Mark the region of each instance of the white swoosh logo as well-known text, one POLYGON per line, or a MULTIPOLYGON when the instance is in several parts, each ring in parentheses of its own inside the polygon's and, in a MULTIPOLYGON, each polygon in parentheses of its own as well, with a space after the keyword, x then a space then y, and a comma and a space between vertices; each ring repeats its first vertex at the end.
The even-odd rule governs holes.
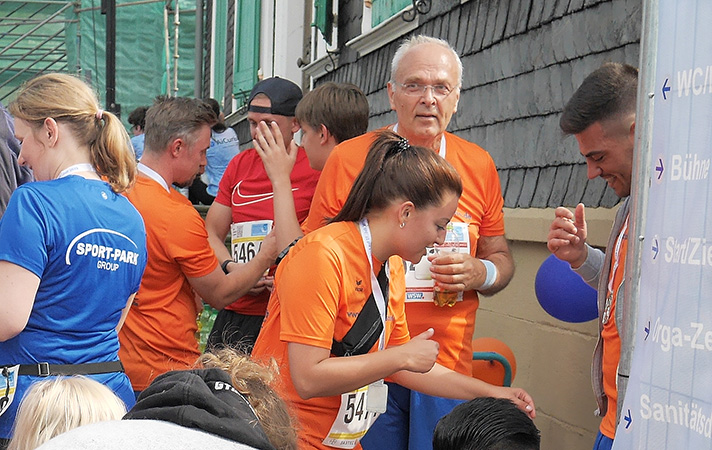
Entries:
MULTIPOLYGON (((231 200, 232 206, 240 207, 249 205, 257 203, 271 199, 275 196, 273 192, 251 195, 247 194, 243 195, 240 191, 240 184, 245 180, 240 180, 233 189, 232 196, 231 200), (244 199, 244 202, 236 202, 235 199, 236 195, 240 199, 244 199)), ((292 192, 298 191, 298 188, 292 188, 292 192)))
POLYGON ((75 237, 70 243, 65 255, 65 261, 67 265, 71 265, 70 258, 69 258, 72 247, 76 244, 76 242, 85 236, 95 233, 103 232, 111 234, 117 235, 124 238, 133 244, 136 249, 138 248, 135 242, 125 235, 121 233, 109 229, 95 228, 84 232, 75 237))

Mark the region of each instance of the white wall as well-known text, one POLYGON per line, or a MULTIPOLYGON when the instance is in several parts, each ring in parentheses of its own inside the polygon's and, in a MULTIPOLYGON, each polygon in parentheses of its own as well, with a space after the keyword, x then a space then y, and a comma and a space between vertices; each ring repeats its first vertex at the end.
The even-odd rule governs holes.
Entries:
POLYGON ((303 52, 303 33, 305 0, 262 0, 262 9, 261 40, 260 61, 261 73, 264 78, 275 76, 286 78, 301 85, 301 71, 296 62, 303 52))

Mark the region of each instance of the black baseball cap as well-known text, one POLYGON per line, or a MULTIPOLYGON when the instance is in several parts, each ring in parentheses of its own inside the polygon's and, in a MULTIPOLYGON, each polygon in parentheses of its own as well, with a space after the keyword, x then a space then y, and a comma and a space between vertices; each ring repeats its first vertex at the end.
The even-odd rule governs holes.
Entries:
POLYGON ((296 84, 288 80, 277 77, 272 77, 258 82, 252 89, 248 102, 248 111, 286 116, 290 117, 295 115, 296 106, 302 98, 302 91, 296 84), (270 99, 271 107, 252 106, 251 104, 255 96, 261 93, 265 95, 270 99))

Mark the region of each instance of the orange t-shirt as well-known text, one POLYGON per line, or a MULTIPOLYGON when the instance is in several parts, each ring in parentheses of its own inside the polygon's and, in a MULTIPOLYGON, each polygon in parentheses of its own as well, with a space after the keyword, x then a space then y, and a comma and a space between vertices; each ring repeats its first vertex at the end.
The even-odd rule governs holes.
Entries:
MULTIPOLYGON (((306 236, 298 242, 279 266, 276 273, 275 289, 269 301, 266 318, 252 353, 253 358, 264 361, 274 357, 280 368, 282 395, 291 405, 298 419, 300 449, 328 449, 321 443, 329 432, 339 410, 341 396, 320 397, 307 400, 301 399, 294 388, 289 370, 287 344, 293 342, 331 350, 333 339, 341 340, 353 324, 371 293, 371 270, 357 225, 351 222, 340 222, 332 224, 306 236)), ((402 345, 409 340, 404 311, 405 287, 403 267, 400 258, 392 257, 389 264, 390 270, 389 295, 385 336, 385 346, 402 345)), ((370 351, 377 351, 378 343, 370 351)))
MULTIPOLYGON (((452 164, 462 178, 463 190, 453 221, 468 223, 471 254, 476 255, 479 236, 500 236, 504 234, 503 201, 498 173, 490 155, 480 147, 450 133, 445 133, 446 145, 446 160, 452 164)), ((472 374, 472 340, 479 301, 477 291, 466 291, 463 300, 452 307, 439 307, 430 303, 405 303, 410 335, 415 336, 432 327, 435 331, 434 339, 441 345, 437 362, 444 366, 469 376, 472 374)), ((323 226, 324 217, 334 217, 343 206, 354 180, 363 167, 369 146, 375 138, 375 133, 371 132, 341 143, 330 154, 316 188, 309 214, 302 227, 305 233, 323 226)))
POLYGON ((194 292, 186 277, 200 277, 210 274, 219 264, 207 240, 207 233, 203 220, 187 199, 175 189, 168 191, 157 182, 141 174, 135 185, 126 195, 141 214, 146 225, 148 261, 139 289, 119 335, 120 343, 119 356, 135 390, 144 390, 155 377, 170 370, 184 369, 192 366, 200 354, 195 334, 197 330, 197 309, 194 292))
POLYGON ((617 375, 620 358, 621 342, 615 318, 618 291, 624 279, 625 263, 628 242, 627 225, 627 219, 623 231, 623 235, 620 239, 620 249, 613 249, 611 267, 609 278, 613 280, 611 286, 613 290, 606 293, 612 297, 608 322, 604 323, 601 334, 603 342, 602 370, 603 376, 603 387, 607 400, 607 411, 601 422, 600 429, 601 433, 610 438, 614 438, 616 429, 617 399, 618 395, 617 386, 617 375))

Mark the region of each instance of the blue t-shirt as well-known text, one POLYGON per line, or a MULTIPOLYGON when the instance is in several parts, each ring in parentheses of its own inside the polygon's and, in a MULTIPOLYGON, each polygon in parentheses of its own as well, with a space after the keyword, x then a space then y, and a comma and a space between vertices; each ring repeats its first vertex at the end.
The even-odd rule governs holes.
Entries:
MULTIPOLYGON (((27 326, 18 335, 0 344, 0 366, 46 362, 53 364, 73 364, 118 361, 119 342, 115 328, 130 295, 138 291, 147 258, 145 228, 140 214, 124 196, 115 194, 107 183, 71 175, 56 180, 30 183, 20 186, 14 193, 0 222, 0 259, 21 266, 41 278, 27 326)), ((114 390, 130 408, 134 402, 134 395, 128 378, 123 372, 90 376, 114 390)), ((17 407, 26 389, 38 377, 20 376, 12 405, 0 418, 0 437, 6 438, 10 435, 17 407)), ((0 302, 3 308, 12 307, 10 299, 3 298, 0 302)))
POLYGON ((208 180, 207 193, 214 197, 217 196, 220 181, 231 159, 239 153, 239 140, 234 130, 228 127, 223 133, 212 132, 210 146, 207 151, 207 165, 205 171, 208 180))
POLYGON ((144 146, 145 134, 142 134, 131 137, 131 141, 135 154, 136 160, 140 160, 144 151, 144 146))

